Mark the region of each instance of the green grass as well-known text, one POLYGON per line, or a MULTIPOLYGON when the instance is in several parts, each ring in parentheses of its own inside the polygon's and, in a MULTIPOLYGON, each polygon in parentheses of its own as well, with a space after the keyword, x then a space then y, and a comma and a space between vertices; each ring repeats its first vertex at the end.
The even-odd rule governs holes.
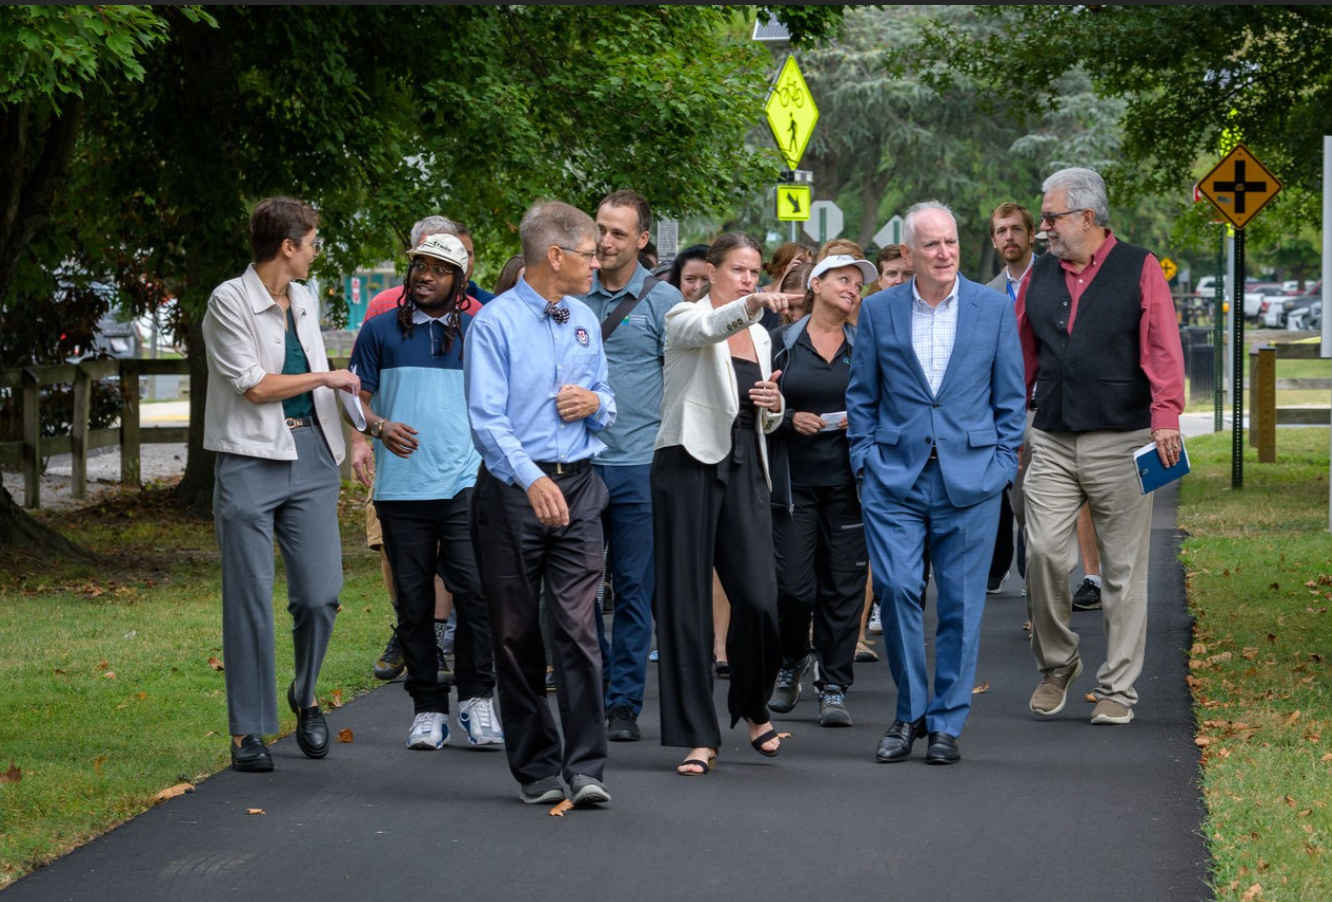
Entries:
MULTIPOLYGON (((1307 359, 1285 360, 1278 359, 1276 366, 1277 379, 1307 378, 1332 380, 1332 362, 1321 359, 1307 359)), ((1328 406, 1332 399, 1332 385, 1327 389, 1278 390, 1276 394, 1276 406, 1328 406)), ((1193 402, 1191 392, 1187 395, 1190 399, 1185 412, 1195 413, 1212 411, 1214 402, 1210 399, 1200 402, 1193 402)), ((1243 359, 1243 375, 1248 378, 1250 359, 1247 354, 1243 359)), ((1248 410, 1250 398, 1247 388, 1243 399, 1244 409, 1248 410)), ((1223 409, 1226 416, 1231 413, 1231 403, 1226 402, 1223 409)))
MULTIPOLYGON (((211 523, 184 520, 166 503, 167 489, 134 493, 77 512, 43 515, 43 519, 114 561, 108 569, 6 567, 0 574, 0 672, 5 673, 5 690, 0 695, 0 776, 17 767, 21 780, 0 784, 0 887, 151 806, 154 794, 177 783, 196 782, 229 765, 223 674, 209 665, 209 658, 222 658, 218 565, 211 523)), ((345 490, 341 515, 345 578, 341 610, 318 688, 326 709, 338 690, 345 701, 376 684, 369 671, 392 622, 376 558, 365 547, 362 490, 345 490)), ((292 676, 291 637, 280 560, 276 624, 278 688, 283 689, 292 676)), ((294 728, 294 717, 282 704, 282 735, 294 728)))
POLYGON ((1253 450, 1246 448, 1243 489, 1232 491, 1229 433, 1193 438, 1189 445, 1193 473, 1181 488, 1179 522, 1190 534, 1182 550, 1190 604, 1197 623, 1189 667, 1203 753, 1202 786, 1208 809, 1205 831, 1213 857, 1213 878, 1217 899, 1248 902, 1332 899, 1332 816, 1327 801, 1332 780, 1332 538, 1328 532, 1329 429, 1278 429, 1278 464, 1257 464, 1253 450))

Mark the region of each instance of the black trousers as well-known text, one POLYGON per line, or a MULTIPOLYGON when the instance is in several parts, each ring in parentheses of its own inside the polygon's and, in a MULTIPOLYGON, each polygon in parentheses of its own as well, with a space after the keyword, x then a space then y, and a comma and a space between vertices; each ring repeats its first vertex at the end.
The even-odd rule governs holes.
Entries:
POLYGON ((601 513, 609 497, 604 485, 590 467, 554 478, 569 507, 570 524, 563 528, 548 528, 539 523, 523 488, 502 483, 482 467, 473 499, 473 535, 485 596, 489 604, 501 710, 504 718, 505 748, 512 774, 522 784, 561 774, 567 780, 578 773, 602 779, 607 753, 601 658, 595 623, 597 590, 602 578, 603 544, 601 513), (558 685, 559 727, 555 723, 545 692, 546 655, 543 648, 538 603, 543 579, 552 659, 558 685))
MULTIPOLYGON (((1012 506, 1009 497, 1009 491, 1005 490, 1001 495, 1001 505, 995 545, 988 576, 993 579, 1002 579, 1009 571, 1014 559, 1014 519, 1012 506)), ((1025 562, 1019 562, 1019 573, 1025 572, 1025 562)))
POLYGON ((778 592, 778 609, 782 654, 786 663, 796 662, 810 651, 811 623, 813 630, 813 646, 820 664, 819 687, 832 684, 847 688, 853 683, 853 664, 867 577, 867 551, 860 504, 854 484, 842 486, 792 486, 792 511, 776 509, 773 516, 778 592))
POLYGON ((460 700, 491 696, 495 682, 489 610, 484 599, 470 532, 470 509, 473 490, 468 488, 451 499, 375 502, 394 583, 398 621, 396 629, 404 653, 407 675, 404 687, 413 699, 415 712, 448 712, 449 686, 439 683, 434 622, 436 575, 453 595, 457 619, 455 646, 455 672, 460 700))
POLYGON ((734 429, 732 455, 715 466, 697 462, 681 445, 656 450, 651 470, 656 572, 656 606, 663 746, 719 748, 720 731, 713 699, 712 573, 714 566, 732 608, 726 646, 731 673, 727 698, 732 727, 743 717, 762 724, 771 720, 767 705, 781 661, 777 619, 770 497, 758 452, 758 438, 753 428, 734 429))

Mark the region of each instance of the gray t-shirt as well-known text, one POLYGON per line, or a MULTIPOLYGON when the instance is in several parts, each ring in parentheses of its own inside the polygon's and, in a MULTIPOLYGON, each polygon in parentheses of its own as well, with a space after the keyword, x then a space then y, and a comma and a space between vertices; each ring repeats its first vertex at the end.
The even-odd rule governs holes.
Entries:
POLYGON ((665 332, 664 321, 667 311, 684 300, 678 290, 665 281, 655 282, 645 296, 641 295, 649 271, 640 264, 624 289, 610 294, 601 285, 599 274, 594 274, 592 290, 581 298, 602 322, 629 295, 641 298, 616 328, 605 345, 610 384, 615 396, 618 412, 614 425, 597 435, 608 447, 595 459, 597 464, 609 466, 647 465, 652 461, 655 438, 660 425, 665 332))

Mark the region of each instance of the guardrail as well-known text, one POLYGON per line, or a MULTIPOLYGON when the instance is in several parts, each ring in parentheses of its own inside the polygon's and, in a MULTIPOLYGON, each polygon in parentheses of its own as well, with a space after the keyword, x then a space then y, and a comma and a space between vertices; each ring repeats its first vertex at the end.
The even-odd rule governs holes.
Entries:
MULTIPOLYGON (((142 427, 138 390, 124 393, 119 426, 91 430, 88 422, 93 381, 117 376, 123 384, 138 384, 139 376, 189 375, 189 359, 125 359, 85 360, 77 364, 49 365, 0 369, 0 389, 17 390, 23 424, 21 441, 0 442, 0 465, 21 468, 24 480, 23 506, 28 509, 40 508, 42 458, 60 454, 72 455, 71 497, 84 498, 87 493, 87 462, 89 451, 118 445, 120 453, 120 482, 138 486, 141 474, 141 445, 188 442, 188 426, 166 426, 142 427), (40 405, 42 385, 73 385, 73 417, 69 435, 41 436, 40 405)), ((330 368, 347 368, 346 357, 329 358, 330 368)), ((341 469, 342 480, 351 479, 349 459, 344 459, 341 469)), ((350 426, 343 420, 344 439, 350 432, 350 426)))

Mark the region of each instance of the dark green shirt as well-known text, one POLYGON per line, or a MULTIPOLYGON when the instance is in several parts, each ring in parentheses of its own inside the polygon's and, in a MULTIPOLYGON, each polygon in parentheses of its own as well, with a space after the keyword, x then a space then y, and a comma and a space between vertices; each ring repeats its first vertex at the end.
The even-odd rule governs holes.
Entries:
MULTIPOLYGON (((308 360, 297 336, 293 315, 289 306, 286 314, 287 322, 285 337, 285 356, 282 375, 298 375, 310 372, 308 360)), ((284 416, 290 418, 304 418, 312 415, 314 410, 312 394, 307 392, 282 400, 284 416)))

